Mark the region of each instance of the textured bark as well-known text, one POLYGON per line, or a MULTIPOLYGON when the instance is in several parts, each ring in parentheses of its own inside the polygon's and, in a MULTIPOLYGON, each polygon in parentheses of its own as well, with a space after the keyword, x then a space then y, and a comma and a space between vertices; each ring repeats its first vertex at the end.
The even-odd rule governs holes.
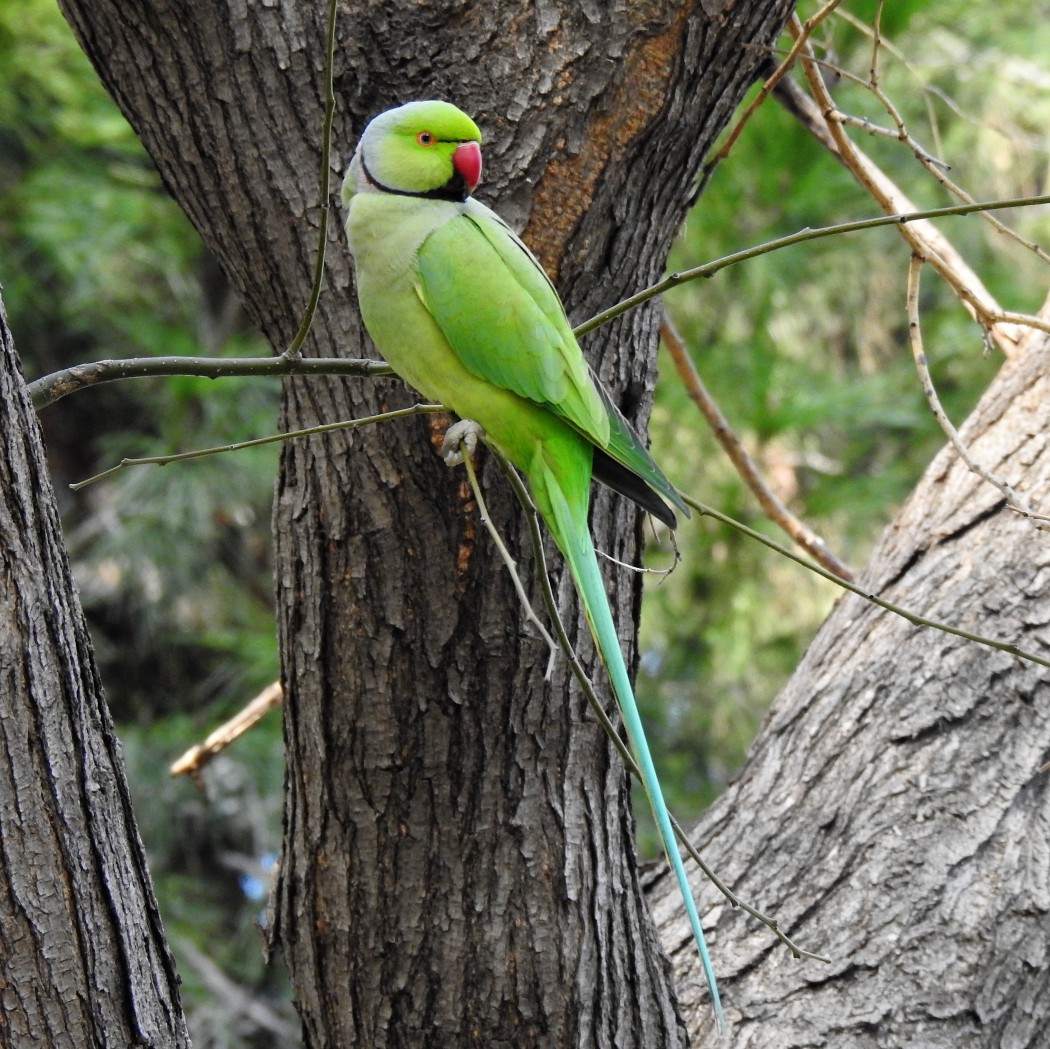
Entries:
MULTIPOLYGON (((527 628, 505 573, 483 537, 461 477, 444 469, 431 446, 438 426, 421 422, 295 443, 285 450, 276 499, 277 581, 288 743, 286 838, 277 919, 309 1045, 675 1045, 686 1040, 668 973, 638 885, 624 771, 563 670, 544 682, 547 652, 527 628)), ((554 274, 573 317, 581 319, 656 278, 681 220, 699 161, 752 79, 764 53, 745 44, 771 42, 790 7, 788 0, 742 0, 736 3, 349 3, 340 6, 335 167, 341 171, 367 118, 410 97, 449 97, 477 117, 487 137, 485 199, 519 227, 554 274)), ((322 104, 323 5, 62 0, 83 46, 274 347, 287 344, 306 298, 319 209, 315 206, 322 104)), ((652 311, 639 311, 589 341, 586 350, 629 414, 643 423, 650 403, 657 332, 652 311)), ((399 382, 289 381, 282 421, 290 427, 362 415, 412 400, 399 382)), ((342 232, 335 223, 324 299, 306 353, 365 355, 342 232)), ((635 512, 603 492, 592 513, 597 545, 628 562, 636 556, 639 533, 635 512)), ((513 548, 525 552, 520 512, 489 462, 483 471, 496 521, 513 548)), ((636 577, 609 570, 614 612, 630 637, 640 596, 636 577)), ((589 636, 573 611, 573 633, 587 664, 596 664, 589 636)), ((571 587, 558 566, 562 605, 574 609, 571 587)))
POLYGON ((39 427, 22 379, 0 301, 0 399, 5 417, 0 432, 0 895, 0 1046, 64 1049, 188 1046, 174 969, 166 948, 142 850, 135 826, 119 748, 105 703, 63 542, 39 427))
MULTIPOLYGON (((832 965, 793 960, 765 928, 723 907, 712 943, 737 1047, 944 1047, 1045 1047, 1050 1045, 1050 779, 1038 769, 1050 759, 1050 675, 1045 668, 902 620, 849 595, 840 601, 773 708, 740 779, 704 819, 699 838, 704 855, 744 898, 777 916, 800 945, 832 956, 832 965)), ((863 587, 933 618, 1050 656, 1050 536, 1004 508, 1000 493, 969 472, 950 448, 939 454, 871 557, 863 587)), ((1050 477, 1050 340, 1038 333, 997 378, 962 431, 977 460, 1045 509, 1050 477)), ((707 1030, 692 959, 682 950, 675 956, 693 1024, 707 1030)), ((684 939, 681 921, 662 906, 668 943, 684 939)))

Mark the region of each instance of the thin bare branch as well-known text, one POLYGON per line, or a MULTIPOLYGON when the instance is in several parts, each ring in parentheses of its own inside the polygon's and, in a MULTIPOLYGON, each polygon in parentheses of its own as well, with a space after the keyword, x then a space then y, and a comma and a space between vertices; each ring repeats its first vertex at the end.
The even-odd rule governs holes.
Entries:
POLYGON ((527 621, 532 623, 548 647, 550 654, 550 659, 546 676, 550 677, 559 646, 536 614, 526 593, 517 569, 517 565, 492 520, 479 483, 471 454, 463 449, 461 461, 466 470, 471 488, 477 505, 480 518, 493 541, 502 560, 510 576, 520 603, 525 611, 527 621))
MULTIPOLYGON (((710 278, 722 270, 767 253, 814 240, 890 225, 904 227, 936 218, 967 215, 982 211, 1050 204, 1050 194, 1039 195, 895 213, 823 227, 805 229, 734 253, 690 269, 670 274, 664 279, 608 308, 575 328, 574 333, 580 337, 669 290, 693 280, 710 278)), ((1041 318, 1018 314, 1005 314, 1005 318, 1018 317, 1018 328, 1032 327, 1050 331, 1050 324, 1041 318)), ((929 226, 930 238, 948 244, 935 227, 929 226)), ((799 90, 802 98, 812 107, 812 100, 799 90)), ((789 85, 792 81, 784 81, 781 86, 789 85)))
POLYGON ((372 377, 391 375, 392 371, 386 362, 378 360, 334 358, 307 358, 283 355, 263 358, 234 358, 191 356, 174 356, 110 359, 75 365, 40 378, 27 385, 37 412, 68 395, 88 387, 119 380, 143 377, 185 375, 216 379, 240 376, 338 375, 372 377))
POLYGON ((694 204, 717 166, 727 158, 752 116, 771 94, 776 86, 792 67, 799 53, 816 27, 820 24, 841 4, 842 0, 828 0, 821 9, 803 23, 801 35, 743 112, 717 152, 706 161, 700 173, 690 204, 694 204))
POLYGON ((836 110, 830 118, 848 126, 855 127, 871 136, 887 138, 907 144, 914 154, 921 159, 923 163, 941 171, 947 170, 950 166, 946 161, 931 154, 911 139, 907 132, 902 132, 900 128, 890 128, 876 124, 868 118, 855 116, 836 110))
MULTIPOLYGON (((866 81, 845 69, 814 58, 815 62, 822 68, 828 68, 838 77, 849 81, 872 94, 883 107, 894 123, 896 130, 880 127, 864 117, 854 117, 836 108, 832 113, 825 113, 825 120, 859 127, 870 134, 892 138, 904 144, 913 154, 926 171, 949 193, 962 203, 972 203, 976 199, 946 175, 951 165, 934 156, 917 142, 907 129, 901 113, 876 81, 866 81)), ((1045 263, 1050 264, 1050 255, 1035 242, 1025 237, 1003 222, 991 211, 980 212, 980 217, 998 232, 1017 243, 1045 263)))
POLYGON ((169 767, 170 776, 189 775, 195 778, 199 776, 205 765, 253 727, 271 710, 281 705, 283 698, 281 682, 275 681, 268 686, 239 712, 208 735, 204 741, 191 747, 169 767))
POLYGON ((389 421, 424 413, 439 413, 448 411, 443 405, 419 403, 406 408, 353 420, 346 420, 229 444, 167 455, 123 459, 116 465, 100 473, 70 485, 71 490, 76 491, 128 468, 143 465, 156 465, 161 466, 283 441, 298 438, 331 432, 342 429, 351 429, 374 423, 389 421))
POLYGON ((654 568, 642 565, 633 565, 623 561, 600 549, 596 549, 596 556, 628 572, 640 575, 652 575, 662 579, 668 577, 673 573, 681 558, 676 548, 675 552, 676 556, 672 565, 666 568, 654 568))
MULTIPOLYGON (((999 304, 946 238, 931 224, 900 225, 900 232, 913 251, 927 258, 941 276, 945 279, 978 322, 989 332, 1007 357, 1014 353, 1021 334, 1019 327, 1006 320, 999 304)), ((897 186, 848 138, 841 122, 833 118, 837 111, 811 49, 805 44, 801 53, 802 67, 819 114, 806 125, 813 130, 822 125, 823 131, 816 136, 834 153, 887 214, 911 210, 913 205, 897 186)), ((792 16, 788 29, 794 39, 800 37, 802 28, 797 16, 792 16)))
POLYGON ((1041 530, 1049 530, 1040 520, 1043 516, 1034 511, 1012 485, 994 475, 975 460, 962 441, 956 428, 947 415, 942 406, 930 373, 922 339, 920 319, 919 300, 921 270, 925 261, 921 256, 913 254, 910 260, 907 283, 906 304, 910 346, 925 398, 940 427, 962 460, 971 471, 998 490, 1006 498, 1008 508, 1032 520, 1035 527, 1041 530))
POLYGON ((878 0, 875 15, 871 24, 872 44, 872 52, 869 73, 871 86, 877 86, 879 82, 880 49, 882 44, 881 23, 884 5, 884 0, 878 0))
POLYGON ((844 579, 851 580, 855 577, 852 569, 837 558, 827 547, 825 541, 786 507, 772 491, 735 431, 706 387, 678 331, 665 310, 661 326, 661 334, 688 395, 704 417, 709 427, 747 487, 754 495, 765 514, 795 542, 827 569, 844 579))
POLYGON ((780 543, 725 514, 684 494, 684 501, 702 516, 708 516, 727 525, 787 558, 869 602, 906 620, 915 626, 931 628, 996 650, 1003 651, 1020 659, 1050 668, 1050 657, 1042 656, 1021 648, 1015 644, 1004 642, 957 628, 943 622, 927 618, 865 590, 861 587, 836 575, 815 562, 807 559, 780 543))
MULTIPOLYGON (((546 607, 563 653, 592 710, 621 757, 629 773, 641 782, 641 773, 633 755, 599 700, 590 680, 575 654, 560 616, 547 572, 537 511, 524 484, 510 465, 497 451, 497 460, 518 498, 525 512, 536 560, 537 574, 546 607)), ((678 839, 703 872, 734 907, 738 907, 768 927, 796 958, 807 958, 828 963, 829 959, 799 947, 780 929, 778 921, 743 901, 719 879, 705 862, 674 815, 670 814, 672 826, 678 839)))
MULTIPOLYGON (((111 359, 77 365, 35 380, 28 387, 38 411, 69 394, 100 383, 140 377, 167 375, 192 375, 216 379, 234 376, 308 376, 335 375, 377 377, 393 375, 388 363, 378 360, 334 358, 295 358, 282 355, 265 358, 170 357, 111 359)), ((905 226, 935 218, 967 215, 979 212, 1049 204, 1050 195, 1039 195, 929 209, 907 211, 802 231, 754 246, 691 269, 675 273, 598 314, 573 330, 579 337, 679 285, 702 278, 710 278, 721 270, 776 250, 827 237, 890 225, 905 226)), ((1030 326, 1050 332, 1050 322, 1024 314, 1004 311, 995 306, 995 313, 988 313, 988 294, 978 280, 974 293, 963 292, 964 301, 972 301, 999 325, 1014 325, 1017 330, 1030 326)), ((830 141, 826 128, 818 133, 816 126, 798 112, 800 102, 815 110, 813 102, 790 80, 783 82, 777 92, 779 99, 790 98, 788 106, 820 139, 830 141)), ((927 232, 927 241, 945 244, 950 257, 955 257, 944 237, 931 224, 927 232)))

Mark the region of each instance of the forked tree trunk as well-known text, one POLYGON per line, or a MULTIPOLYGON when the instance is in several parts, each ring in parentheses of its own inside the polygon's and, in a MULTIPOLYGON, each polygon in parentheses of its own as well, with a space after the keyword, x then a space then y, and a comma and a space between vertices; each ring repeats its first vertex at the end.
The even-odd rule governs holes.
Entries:
POLYGON ((168 953, 132 811, 120 750, 102 691, 63 540, 40 430, 18 365, 3 306, 0 301, 0 537, 0 1045, 6 1049, 125 1049, 129 1046, 188 1047, 173 963, 168 953))
MULTIPOLYGON (((820 1045, 831 1049, 1005 1047, 1036 1049, 1050 1045, 1050 772, 1039 769, 1050 760, 1050 671, 1014 656, 912 624, 850 595, 839 602, 769 715, 742 775, 706 816, 698 837, 705 857, 748 901, 775 915, 799 945, 832 957, 832 964, 794 960, 763 926, 724 908, 713 943, 737 1046, 773 1049, 820 1045)), ((998 491, 971 474, 952 449, 938 455, 872 555, 861 584, 871 593, 967 631, 987 635, 1050 658, 1050 534, 1007 510, 998 491)), ((1046 511, 1050 489, 1050 338, 1035 332, 1018 356, 1006 364, 961 433, 977 460, 1046 511)), ((684 950, 675 957, 692 1030, 709 1030, 690 954, 684 950)), ((669 942, 681 942, 687 934, 676 915, 662 929, 669 942)))
MULTIPOLYGON (((287 713, 286 835, 275 934, 285 950, 309 1045, 675 1045, 686 1041, 668 970, 638 884, 624 770, 562 667, 545 682, 548 653, 531 631, 464 486, 434 455, 438 424, 418 421, 286 445, 276 499, 277 589, 287 713)), ((657 278, 685 209, 694 172, 764 58, 790 6, 789 1, 516 5, 352 3, 340 5, 335 158, 341 172, 368 117, 413 97, 448 97, 476 116, 486 135, 487 178, 480 196, 517 224, 556 278, 573 318, 581 319, 657 278)), ((242 5, 63 0, 82 42, 162 172, 276 349, 291 339, 306 298, 319 209, 315 206, 322 108, 323 4, 242 5)), ((657 330, 652 311, 641 310, 589 341, 585 349, 628 413, 643 424, 650 404, 657 330)), ((287 381, 282 422, 289 427, 366 415, 414 399, 397 381, 287 381)), ((307 354, 366 356, 339 221, 333 228, 327 288, 307 354)), ((635 560, 639 535, 634 509, 601 493, 592 516, 597 544, 623 561, 635 560)), ((494 517, 532 579, 520 511, 490 461, 482 470, 494 517)), ((632 638, 639 594, 636 577, 609 570, 610 591, 624 637, 632 638)), ((572 612, 573 636, 589 666, 597 665, 585 627, 572 612)), ((573 610, 572 588, 558 565, 561 603, 573 610)))

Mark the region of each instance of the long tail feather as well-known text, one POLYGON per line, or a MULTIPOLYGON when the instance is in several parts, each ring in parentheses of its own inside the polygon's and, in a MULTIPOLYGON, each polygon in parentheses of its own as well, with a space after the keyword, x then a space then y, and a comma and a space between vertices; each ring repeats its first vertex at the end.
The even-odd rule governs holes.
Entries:
POLYGON ((581 522, 573 512, 555 478, 548 474, 545 487, 555 519, 552 531, 570 568, 601 655, 609 673, 615 695, 642 775, 643 785, 659 830, 664 851, 676 877, 696 943, 719 1027, 724 1027, 724 1016, 715 976, 694 900, 675 837, 659 780, 651 755, 616 631, 584 510, 581 522))

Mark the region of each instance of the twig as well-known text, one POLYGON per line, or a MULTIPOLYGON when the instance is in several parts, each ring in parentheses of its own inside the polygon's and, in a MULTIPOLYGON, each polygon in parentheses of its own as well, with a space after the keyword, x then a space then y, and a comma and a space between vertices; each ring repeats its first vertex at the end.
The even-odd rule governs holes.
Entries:
MULTIPOLYGON (((193 940, 176 934, 172 938, 175 951, 180 960, 180 968, 184 964, 194 973, 196 980, 205 990, 209 999, 215 1003, 214 1008, 221 1011, 224 1031, 228 1033, 243 1027, 245 1019, 256 1032, 265 1032, 269 1036, 264 1040, 274 1044, 292 1045, 298 1040, 299 1030, 297 1025, 285 1018, 274 1006, 272 998, 264 991, 251 989, 236 982, 203 950, 193 940)), ((257 1043, 263 1039, 257 1035, 252 1040, 257 1043)))
POLYGON ((760 911, 736 895, 713 871, 704 861, 673 814, 669 813, 671 823, 678 839, 684 846, 690 856, 706 876, 725 897, 733 907, 739 907, 752 917, 768 927, 789 950, 796 959, 806 958, 830 964, 833 959, 799 947, 780 928, 778 920, 760 911))
MULTIPOLYGON (((891 54, 911 76, 922 94, 931 129, 938 151, 942 151, 940 131, 937 121, 936 111, 932 103, 933 98, 941 101, 961 120, 1014 142, 1023 142, 1041 151, 1044 147, 1044 137, 1036 134, 1026 134, 1015 128, 1007 135, 998 125, 991 123, 983 117, 966 111, 952 96, 934 84, 929 83, 903 52, 884 35, 880 34, 881 49, 891 54)), ((836 18, 845 22, 863 35, 873 38, 873 27, 847 10, 840 7, 835 13, 836 18)))
POLYGON ((651 575, 663 578, 669 577, 675 570, 681 558, 676 549, 676 556, 673 564, 666 568, 654 568, 642 565, 633 565, 621 560, 602 550, 596 549, 597 556, 625 571, 640 575, 651 575))
MULTIPOLYGON (((376 377, 394 374, 387 363, 379 360, 332 358, 294 358, 283 354, 267 358, 158 357, 103 360, 76 365, 34 380, 28 387, 37 411, 85 387, 123 379, 162 375, 192 375, 215 379, 233 376, 338 375, 376 377)), ((755 246, 687 270, 677 272, 600 313, 573 330, 579 337, 677 286, 698 279, 712 277, 720 271, 772 251, 831 236, 891 225, 903 226, 935 218, 966 215, 984 211, 1049 204, 1050 194, 921 210, 913 210, 800 231, 755 246)), ((990 315, 997 323, 1036 327, 1050 333, 1050 322, 1002 310, 990 315)), ((973 302, 982 303, 981 293, 988 296, 982 285, 973 294, 973 302)), ((943 241, 943 236, 931 226, 932 232, 943 241)), ((790 80, 781 85, 795 87, 790 80)), ((980 307, 987 315, 987 304, 980 307)))
POLYGON ((391 375, 393 371, 386 362, 378 360, 334 358, 307 358, 282 355, 263 358, 252 357, 234 358, 191 356, 173 356, 112 359, 74 365, 35 380, 27 386, 37 412, 64 397, 87 387, 124 379, 153 376, 189 375, 217 379, 237 376, 340 375, 371 377, 391 375))
POLYGON ((855 577, 852 569, 837 558, 827 547, 825 541, 786 507, 771 490, 737 434, 706 387, 673 322, 665 311, 661 326, 661 334, 688 395, 703 415, 716 439, 723 449, 747 487, 754 495, 766 515, 794 541, 825 567, 844 579, 851 580, 855 577))
MULTIPOLYGON (((998 303, 976 275, 952 247, 945 237, 932 227, 900 225, 900 232, 913 251, 923 255, 949 284, 977 321, 990 332, 1004 353, 1009 356, 1015 351, 1020 334, 1017 329, 1011 329, 998 303)), ((894 213, 911 207, 911 203, 885 174, 851 142, 840 122, 834 119, 837 109, 825 84, 818 64, 807 44, 803 49, 801 57, 803 71, 832 143, 829 147, 885 212, 894 213)), ((801 25, 795 15, 788 24, 791 35, 796 39, 801 33, 801 25)))
POLYGON ((876 10, 871 29, 872 33, 872 52, 869 72, 871 86, 877 86, 879 82, 879 55, 882 42, 881 31, 881 22, 885 0, 878 0, 876 10))
POLYGON ((1050 515, 1033 512, 1025 510, 1020 507, 1015 505, 1007 504, 1005 509, 1026 518, 1036 521, 1050 523, 1050 515))
POLYGON ((536 614, 526 593, 517 569, 517 565, 501 537, 491 518, 480 487, 471 455, 463 449, 462 459, 478 508, 480 519, 490 535, 504 564, 508 571, 522 607, 525 609, 527 621, 533 624, 551 652, 546 677, 550 677, 559 646, 536 614))
POLYGON ((931 628, 991 648, 1002 651, 1021 659, 1046 667, 1050 667, 1050 659, 1025 650, 1014 644, 1003 642, 954 627, 948 624, 919 615, 865 590, 859 586, 836 575, 815 562, 801 556, 782 544, 715 509, 683 494, 684 501, 702 516, 708 516, 729 526, 787 558, 869 602, 910 622, 914 626, 931 628))
MULTIPOLYGON (((238 714, 211 733, 203 742, 191 748, 172 764, 169 771, 172 776, 188 774, 195 778, 199 776, 205 764, 257 724, 266 713, 282 704, 285 699, 281 682, 274 682, 238 714)), ((777 920, 761 912, 736 895, 706 864, 672 813, 670 818, 677 837, 702 871, 734 907, 739 907, 772 930, 796 958, 808 958, 824 962, 830 959, 798 947, 780 928, 777 920)), ((632 776, 641 776, 633 757, 620 738, 614 726, 598 700, 584 671, 577 661, 574 672, 603 727, 612 739, 632 776)), ((552 620, 561 626, 562 645, 554 647, 571 652, 571 648, 551 596, 548 613, 553 609, 552 620)), ((534 622, 534 613, 523 596, 516 576, 514 576, 516 590, 534 622)), ((539 541, 542 554, 542 542, 537 531, 532 541, 539 541)), ((550 638, 543 627, 544 636, 550 638)))
MULTIPOLYGON (((874 137, 884 137, 906 144, 925 165, 938 169, 938 177, 943 186, 949 184, 940 178, 940 174, 951 166, 944 160, 934 156, 913 140, 907 131, 902 132, 901 128, 891 128, 878 125, 868 118, 854 116, 837 109, 827 118, 835 120, 842 124, 855 127, 874 137)), ((973 201, 970 197, 966 202, 973 201)))
MULTIPOLYGON (((982 211, 1050 204, 1049 194, 920 210, 910 210, 818 228, 809 228, 739 251, 702 265, 671 274, 657 283, 625 299, 574 328, 574 333, 579 337, 646 303, 653 298, 684 283, 703 278, 710 278, 722 270, 776 250, 827 237, 887 226, 907 227, 911 224, 935 218, 973 214, 982 211)), ((1017 323, 1050 331, 1050 322, 1020 314, 1006 315, 1012 318, 1021 318, 1017 323)), ((935 228, 930 227, 940 239, 944 239, 935 228)))
POLYGON ((976 461, 963 443, 956 428, 943 409, 929 370, 921 333, 919 299, 921 269, 925 261, 920 255, 913 254, 910 261, 907 282, 906 305, 910 348, 924 394, 931 411, 945 435, 969 470, 997 489, 1006 498, 1008 508, 1032 520, 1036 528, 1047 531, 1046 525, 1039 522, 1041 515, 1034 511, 1010 484, 995 476, 976 461))
MULTIPOLYGON (((832 70, 836 76, 849 81, 872 94, 894 122, 895 129, 881 127, 866 118, 851 116, 836 108, 824 114, 825 121, 856 126, 871 134, 895 139, 907 147, 927 172, 949 193, 962 203, 973 203, 974 198, 946 174, 951 165, 936 157, 916 142, 908 130, 898 109, 876 81, 866 81, 847 70, 813 57, 812 61, 818 66, 832 70)), ((1037 244, 1001 221, 991 212, 981 212, 980 217, 1000 233, 1017 243, 1045 263, 1050 263, 1050 256, 1037 244)))
POLYGON ((389 421, 425 413, 438 413, 448 411, 443 405, 419 403, 409 407, 363 418, 318 425, 250 440, 179 453, 138 458, 124 458, 116 465, 100 473, 70 485, 71 490, 78 491, 86 486, 115 474, 127 468, 142 465, 165 465, 269 444, 292 439, 331 432, 342 429, 352 429, 369 424, 389 421))
POLYGON ((829 0, 823 7, 803 23, 801 35, 774 71, 763 84, 760 90, 744 111, 717 152, 705 162, 689 203, 690 208, 695 203, 717 166, 726 159, 752 116, 771 94, 780 81, 794 65, 797 56, 815 28, 829 16, 843 0, 829 0))
POLYGON ((198 777, 205 764, 224 750, 237 739, 248 731, 271 710, 281 705, 283 698, 283 690, 280 681, 274 681, 232 718, 226 721, 206 737, 204 741, 191 747, 170 766, 169 772, 171 776, 188 775, 198 777))

